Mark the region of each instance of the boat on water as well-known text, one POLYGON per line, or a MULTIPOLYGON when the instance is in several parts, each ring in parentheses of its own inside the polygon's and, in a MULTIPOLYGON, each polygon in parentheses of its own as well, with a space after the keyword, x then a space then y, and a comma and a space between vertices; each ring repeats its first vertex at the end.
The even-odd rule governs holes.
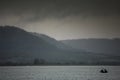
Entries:
POLYGON ((101 68, 100 73, 108 73, 107 69, 102 69, 101 68))

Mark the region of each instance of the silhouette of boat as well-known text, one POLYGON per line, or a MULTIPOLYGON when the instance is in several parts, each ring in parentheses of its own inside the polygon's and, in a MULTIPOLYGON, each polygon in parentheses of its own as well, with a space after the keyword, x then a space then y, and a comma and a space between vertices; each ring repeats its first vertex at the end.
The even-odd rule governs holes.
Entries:
POLYGON ((101 69, 100 72, 101 73, 107 73, 109 72, 105 69, 101 69))

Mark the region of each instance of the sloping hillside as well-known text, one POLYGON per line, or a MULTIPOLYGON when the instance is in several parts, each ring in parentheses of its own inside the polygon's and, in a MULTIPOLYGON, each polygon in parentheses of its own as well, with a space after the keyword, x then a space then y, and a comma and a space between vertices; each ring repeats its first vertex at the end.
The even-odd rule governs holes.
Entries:
POLYGON ((43 34, 34 33, 28 32, 22 29, 16 27, 8 26, 1 26, 0 29, 0 63, 12 62, 17 63, 32 63, 35 61, 33 60, 39 59, 45 62, 45 64, 54 64, 58 63, 63 64, 73 64, 71 65, 78 64, 90 65, 97 64, 120 64, 120 62, 119 57, 108 56, 101 54, 95 53, 80 49, 81 48, 75 49, 77 48, 72 48, 73 46, 72 47, 59 41, 55 40, 55 39, 43 34))

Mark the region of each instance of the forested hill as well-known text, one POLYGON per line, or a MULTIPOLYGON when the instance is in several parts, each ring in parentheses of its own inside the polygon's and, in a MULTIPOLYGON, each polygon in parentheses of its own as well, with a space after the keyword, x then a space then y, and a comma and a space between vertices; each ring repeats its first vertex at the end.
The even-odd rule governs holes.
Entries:
POLYGON ((118 65, 120 64, 120 60, 119 56, 115 57, 117 56, 106 55, 92 52, 82 49, 78 48, 78 49, 71 47, 71 46, 64 43, 60 41, 55 40, 55 39, 43 34, 29 32, 24 30, 17 27, 11 26, 0 26, 0 65, 17 65, 24 64, 29 65, 34 64, 41 65, 39 64, 50 65, 54 64, 61 65, 65 64, 68 65, 118 65))

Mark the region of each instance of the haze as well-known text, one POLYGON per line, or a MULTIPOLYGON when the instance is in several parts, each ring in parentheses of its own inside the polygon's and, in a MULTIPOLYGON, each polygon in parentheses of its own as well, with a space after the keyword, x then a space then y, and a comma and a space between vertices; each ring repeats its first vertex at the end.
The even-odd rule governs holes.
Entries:
POLYGON ((23 0, 25 1, 17 0, 1 0, 0 5, 0 25, 10 25, 19 27, 31 32, 36 32, 45 34, 50 36, 58 40, 70 39, 87 38, 120 38, 120 11, 119 0, 23 0))

